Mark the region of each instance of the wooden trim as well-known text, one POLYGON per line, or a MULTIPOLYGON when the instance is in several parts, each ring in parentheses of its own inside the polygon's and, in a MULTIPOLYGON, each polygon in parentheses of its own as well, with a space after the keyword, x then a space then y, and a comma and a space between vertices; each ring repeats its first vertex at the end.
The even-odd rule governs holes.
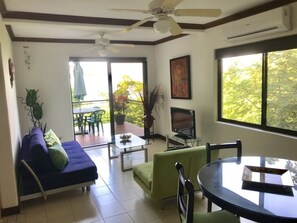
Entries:
MULTIPOLYGON (((12 41, 23 42, 39 42, 58 43, 70 43, 89 44, 95 44, 95 40, 85 39, 65 39, 45 38, 23 37, 15 37, 13 33, 12 29, 10 25, 6 25, 6 27, 12 41)), ((110 43, 113 44, 124 44, 143 45, 147 45, 151 46, 156 45, 173 40, 187 35, 189 34, 182 34, 180 35, 175 36, 171 36, 155 41, 136 41, 116 40, 111 40, 110 43)))
MULTIPOLYGON (((138 20, 122 19, 91 17, 82 16, 64 15, 53 14, 43 13, 25 12, 21 11, 8 11, 5 4, 4 0, 0 0, 0 12, 3 18, 43 21, 59 22, 89 24, 99 24, 119 26, 129 26, 139 21, 138 20)), ((297 0, 273 0, 263 4, 234 14, 205 24, 178 23, 183 29, 200 30, 204 30, 237 20, 242 19, 249 16, 254 15, 279 7, 287 5, 292 3, 297 2, 297 0)), ((41 42, 64 43, 83 43, 90 44, 94 43, 94 40, 82 39, 63 39, 45 38, 23 37, 16 37, 13 32, 13 29, 7 25, 6 27, 12 41, 27 42, 41 42)), ((180 34, 182 35, 172 36, 155 41, 133 41, 115 40, 111 40, 111 43, 129 44, 140 45, 156 45, 179 38, 184 36, 188 34, 180 34)), ((153 27, 153 21, 149 21, 141 25, 143 27, 153 27)))
POLYGON ((152 45, 156 45, 166 42, 179 38, 189 35, 190 34, 179 34, 181 35, 171 36, 155 41, 156 42, 152 42, 155 43, 152 45))
POLYGON ((1 208, 1 216, 5 217, 4 216, 14 215, 20 213, 20 206, 18 206, 20 205, 8 208, 1 208))
POLYGON ((7 11, 6 6, 4 0, 0 0, 0 12, 2 16, 3 17, 6 13, 7 11))
MULTIPOLYGON (((65 15, 41 13, 25 12, 21 11, 6 11, 8 12, 4 14, 3 18, 17 19, 32 20, 43 21, 56 22, 73 23, 90 24, 94 24, 96 25, 101 24, 106 25, 125 26, 129 26, 139 21, 139 20, 118 19, 112 18, 90 17, 81 16, 65 15)), ((141 26, 146 27, 152 27, 153 23, 153 22, 149 21, 141 25, 141 26)))
POLYGON ((14 41, 15 40, 15 36, 12 29, 11 25, 6 25, 6 29, 9 35, 11 40, 14 41))

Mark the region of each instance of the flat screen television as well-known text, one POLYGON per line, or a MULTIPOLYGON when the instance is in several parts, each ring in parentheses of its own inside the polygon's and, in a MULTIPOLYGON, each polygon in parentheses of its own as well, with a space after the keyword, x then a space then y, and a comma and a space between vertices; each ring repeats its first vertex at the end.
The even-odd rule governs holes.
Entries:
POLYGON ((185 139, 189 139, 196 138, 196 134, 195 117, 195 110, 179 108, 175 107, 171 107, 171 121, 172 131, 178 134, 175 135, 177 136, 185 139))

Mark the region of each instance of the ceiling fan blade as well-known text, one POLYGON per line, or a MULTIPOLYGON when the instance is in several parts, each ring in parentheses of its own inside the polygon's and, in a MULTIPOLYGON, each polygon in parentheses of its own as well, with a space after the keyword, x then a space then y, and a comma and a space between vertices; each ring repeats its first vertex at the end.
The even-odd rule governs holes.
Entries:
POLYGON ((163 4, 164 0, 154 0, 150 2, 149 5, 149 9, 152 10, 156 9, 157 8, 161 8, 162 4, 163 4))
POLYGON ((191 16, 208 17, 217 17, 221 15, 222 11, 219 9, 176 9, 178 10, 174 10, 173 14, 176 16, 191 16))
POLYGON ((91 47, 82 51, 83 54, 87 53, 96 49, 98 48, 95 46, 93 47, 91 47))
POLYGON ((184 0, 165 0, 162 2, 164 2, 161 7, 164 9, 173 9, 184 0))
POLYGON ((146 14, 151 12, 148 10, 133 9, 108 9, 108 11, 121 12, 134 12, 145 13, 146 14))
POLYGON ((125 32, 127 32, 138 27, 148 21, 152 19, 153 18, 155 17, 153 16, 151 17, 149 17, 139 21, 130 26, 123 30, 125 32))
POLYGON ((121 51, 115 47, 111 45, 107 48, 107 51, 115 53, 117 53, 121 51))
POLYGON ((183 31, 181 27, 179 25, 172 17, 168 17, 168 18, 170 22, 170 30, 169 30, 172 35, 178 35, 182 33, 183 31))

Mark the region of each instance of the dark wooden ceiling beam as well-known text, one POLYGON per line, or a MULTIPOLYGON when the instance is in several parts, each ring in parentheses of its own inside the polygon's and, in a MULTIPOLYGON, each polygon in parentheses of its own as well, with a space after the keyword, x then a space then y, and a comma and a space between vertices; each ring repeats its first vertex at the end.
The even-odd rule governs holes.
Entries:
MULTIPOLYGON (((68 43, 91 44, 95 44, 95 40, 83 39, 71 39, 51 38, 44 38, 24 37, 14 37, 10 26, 6 27, 9 33, 12 33, 12 41, 23 42, 41 42, 60 43, 68 43)), ((180 38, 187 35, 188 34, 180 34, 182 35, 172 36, 156 41, 131 41, 115 40, 111 40, 110 43, 113 44, 124 44, 143 45, 149 45, 151 46, 166 42, 175 39, 180 38)))
MULTIPOLYGON (((119 26, 129 26, 139 21, 138 20, 122 19, 91 17, 80 16, 66 15, 52 14, 42 13, 24 12, 18 11, 8 11, 5 5, 4 0, 0 0, 0 12, 3 18, 18 19, 41 21, 58 22, 82 24, 95 24, 119 26)), ((182 29, 202 30, 210 28, 247 17, 253 15, 296 2, 297 0, 274 0, 263 4, 234 14, 214 21, 209 23, 201 24, 179 23, 182 29)), ((58 39, 50 38, 18 37, 14 35, 12 27, 10 25, 6 25, 6 28, 12 41, 40 42, 49 42, 72 43, 94 43, 94 40, 82 39, 58 39)), ((172 36, 155 41, 131 41, 111 40, 111 43, 133 44, 138 45, 155 45, 185 36, 185 33, 177 36, 172 36)), ((143 27, 153 27, 154 21, 149 21, 141 25, 143 27)))
POLYGON ((14 41, 15 37, 14 33, 13 32, 12 27, 10 25, 6 25, 6 29, 8 33, 11 40, 14 41))

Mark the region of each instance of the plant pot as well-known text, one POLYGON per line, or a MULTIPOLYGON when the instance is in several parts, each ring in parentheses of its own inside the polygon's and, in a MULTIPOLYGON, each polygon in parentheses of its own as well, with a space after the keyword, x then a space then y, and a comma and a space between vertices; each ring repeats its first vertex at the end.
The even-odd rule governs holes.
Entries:
POLYGON ((150 129, 153 125, 153 123, 155 119, 151 114, 146 114, 143 119, 144 121, 144 127, 148 129, 150 129))
POLYGON ((114 116, 116 124, 119 125, 123 125, 125 121, 125 114, 115 114, 114 116))

